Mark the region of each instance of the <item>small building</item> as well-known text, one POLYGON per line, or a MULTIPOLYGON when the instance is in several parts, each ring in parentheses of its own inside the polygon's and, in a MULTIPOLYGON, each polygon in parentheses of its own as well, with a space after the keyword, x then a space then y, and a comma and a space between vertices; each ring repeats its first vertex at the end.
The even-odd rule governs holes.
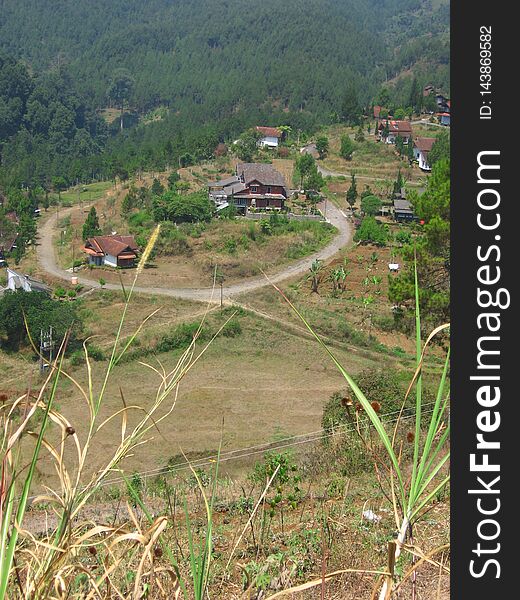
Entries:
POLYGON ((443 113, 438 113, 437 116, 439 119, 439 123, 444 126, 450 126, 451 122, 451 114, 448 112, 441 112, 443 113))
POLYGON ((387 120, 385 121, 380 121, 378 127, 379 139, 388 144, 395 144, 397 137, 401 138, 406 145, 412 136, 412 127, 410 121, 394 120, 387 120), (385 133, 386 129, 388 134, 385 139, 385 133))
POLYGON ((19 273, 10 268, 7 268, 7 289, 14 291, 21 290, 27 292, 41 292, 49 294, 51 293, 51 288, 44 283, 35 279, 28 275, 19 273))
POLYGON ((6 262, 7 255, 13 252, 16 247, 16 242, 18 237, 18 233, 7 233, 3 234, 0 230, 0 266, 5 266, 6 262))
POLYGON ((423 89, 423 97, 427 97, 435 91, 434 86, 430 84, 427 84, 423 89))
POLYGON ((210 199, 214 202, 218 211, 228 205, 232 205, 241 213, 245 214, 248 209, 282 210, 289 195, 289 191, 284 177, 272 165, 264 163, 241 163, 236 166, 235 176, 208 184, 209 194, 210 199))
POLYGON ((399 222, 407 222, 415 220, 415 215, 412 208, 411 203, 407 200, 403 198, 396 198, 393 202, 394 219, 399 222))
POLYGON ((435 99, 439 112, 450 112, 451 108, 451 100, 442 94, 438 93, 435 97, 435 99))
POLYGON ((414 154, 414 158, 418 161, 419 168, 424 171, 431 171, 431 167, 428 162, 428 155, 435 142, 435 138, 419 137, 414 140, 413 150, 414 154))
POLYGON ((273 127, 267 127, 257 126, 256 131, 260 133, 262 137, 258 141, 258 146, 264 148, 273 149, 278 147, 283 138, 283 134, 281 130, 277 128, 273 127))
POLYGON ((138 252, 138 247, 133 236, 109 235, 111 236, 97 236, 87 239, 85 243, 84 250, 88 257, 89 264, 97 266, 105 266, 125 268, 134 267, 138 252))

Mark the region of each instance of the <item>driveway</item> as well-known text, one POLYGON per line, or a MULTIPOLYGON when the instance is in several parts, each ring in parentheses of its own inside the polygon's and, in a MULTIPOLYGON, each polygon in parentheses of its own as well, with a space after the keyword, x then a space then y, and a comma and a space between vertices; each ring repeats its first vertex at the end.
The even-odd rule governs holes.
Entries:
MULTIPOLYGON (((338 229, 338 233, 328 245, 319 251, 305 258, 286 266, 270 276, 270 282, 278 283, 288 278, 306 273, 315 259, 326 260, 332 257, 341 249, 350 243, 352 236, 352 224, 348 222, 344 214, 331 202, 327 202, 326 210, 327 220, 338 229)), ((37 258, 42 269, 51 276, 70 282, 72 274, 60 267, 57 263, 53 239, 57 230, 56 226, 57 216, 52 215, 39 229, 39 243, 37 247, 37 258)), ((160 295, 205 302, 212 301, 220 301, 220 290, 213 290, 209 287, 193 288, 160 288, 135 285, 134 292, 153 295, 160 295)), ((243 293, 249 292, 271 284, 264 276, 245 279, 238 283, 223 287, 223 297, 228 300, 243 293)), ((100 287, 98 283, 86 277, 82 276, 81 272, 74 275, 78 277, 78 282, 87 287, 100 287)), ((77 210, 83 211, 85 207, 74 207, 60 211, 60 219, 77 210)), ((114 284, 105 284, 103 289, 120 290, 120 285, 114 284)))

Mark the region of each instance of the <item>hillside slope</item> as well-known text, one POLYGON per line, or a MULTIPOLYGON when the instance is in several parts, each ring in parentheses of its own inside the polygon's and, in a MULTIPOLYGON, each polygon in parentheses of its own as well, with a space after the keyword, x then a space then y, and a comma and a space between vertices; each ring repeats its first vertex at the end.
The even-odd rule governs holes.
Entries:
POLYGON ((143 3, 138 0, 90 0, 87 4, 76 0, 1 0, 0 47, 31 64, 36 70, 65 63, 98 107, 106 103, 108 86, 115 69, 126 67, 135 81, 131 104, 141 111, 165 103, 179 109, 186 105, 204 105, 206 110, 233 109, 269 100, 288 108, 316 110, 337 108, 348 82, 356 84, 365 103, 381 84, 400 70, 430 57, 434 73, 438 62, 446 59, 444 36, 450 24, 445 2, 434 8, 430 0, 305 0, 263 0, 151 0, 143 3))

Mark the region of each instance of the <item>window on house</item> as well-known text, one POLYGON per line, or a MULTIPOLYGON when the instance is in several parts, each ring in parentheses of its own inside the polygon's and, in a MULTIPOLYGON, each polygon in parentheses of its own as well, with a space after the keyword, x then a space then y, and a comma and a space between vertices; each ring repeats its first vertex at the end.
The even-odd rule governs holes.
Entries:
POLYGON ((252 193, 256 193, 258 189, 258 187, 256 186, 251 186, 251 189, 252 193))
POLYGON ((271 194, 271 188, 269 185, 267 188, 267 193, 270 194, 271 194))

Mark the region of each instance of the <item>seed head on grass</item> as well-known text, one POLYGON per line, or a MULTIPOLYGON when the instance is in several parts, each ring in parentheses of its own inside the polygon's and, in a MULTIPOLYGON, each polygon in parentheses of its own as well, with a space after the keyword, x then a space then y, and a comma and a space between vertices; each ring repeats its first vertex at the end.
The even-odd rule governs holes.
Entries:
POLYGON ((136 273, 136 277, 140 275, 144 268, 150 256, 157 241, 160 231, 161 226, 159 223, 154 230, 149 240, 139 262, 136 273))

